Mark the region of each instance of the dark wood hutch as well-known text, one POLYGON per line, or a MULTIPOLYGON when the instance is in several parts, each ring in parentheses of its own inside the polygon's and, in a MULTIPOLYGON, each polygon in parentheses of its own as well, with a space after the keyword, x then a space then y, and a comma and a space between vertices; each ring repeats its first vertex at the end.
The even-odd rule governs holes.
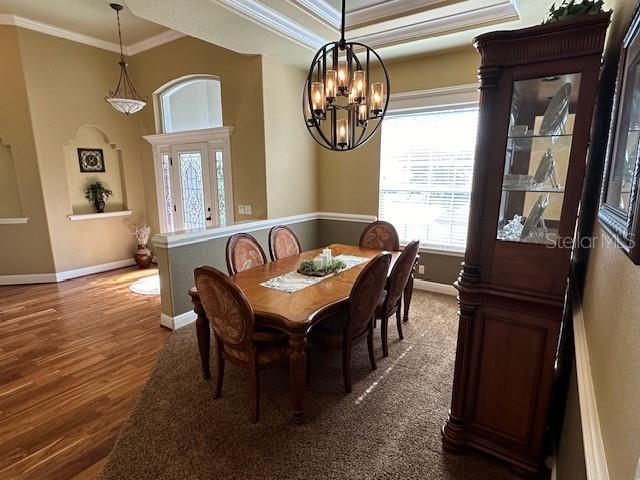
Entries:
POLYGON ((540 471, 545 453, 544 440, 554 374, 554 366, 566 291, 575 225, 582 189, 593 110, 597 92, 602 52, 610 14, 598 14, 512 31, 501 31, 480 35, 474 42, 481 55, 480 78, 480 117, 471 200, 467 248, 463 268, 455 287, 459 290, 459 327, 451 410, 441 433, 445 449, 458 452, 470 446, 502 459, 522 473, 535 474, 540 471))

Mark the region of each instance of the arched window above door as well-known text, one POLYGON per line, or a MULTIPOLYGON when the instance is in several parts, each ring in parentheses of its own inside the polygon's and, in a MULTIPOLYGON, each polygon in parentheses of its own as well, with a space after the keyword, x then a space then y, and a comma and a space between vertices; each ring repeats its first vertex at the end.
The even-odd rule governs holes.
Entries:
POLYGON ((185 77, 174 81, 167 85, 157 92, 157 105, 160 116, 161 129, 163 133, 168 133, 222 127, 223 123, 221 91, 221 83, 219 77, 198 75, 185 77))

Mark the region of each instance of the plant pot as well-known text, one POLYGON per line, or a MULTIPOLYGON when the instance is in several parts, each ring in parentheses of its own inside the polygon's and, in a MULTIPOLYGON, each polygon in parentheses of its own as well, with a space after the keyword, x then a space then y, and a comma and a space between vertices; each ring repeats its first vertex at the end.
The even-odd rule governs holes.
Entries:
POLYGON ((97 213, 104 213, 104 210, 106 203, 104 199, 99 199, 94 202, 94 209, 95 207, 97 213))
POLYGON ((142 245, 138 245, 138 247, 134 255, 134 259, 136 263, 140 269, 145 269, 149 268, 153 258, 151 251, 147 247, 142 245))

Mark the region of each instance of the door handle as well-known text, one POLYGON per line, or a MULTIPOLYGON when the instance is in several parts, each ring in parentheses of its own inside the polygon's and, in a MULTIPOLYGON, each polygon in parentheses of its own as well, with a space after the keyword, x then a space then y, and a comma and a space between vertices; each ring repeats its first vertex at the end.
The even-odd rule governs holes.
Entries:
POLYGON ((211 218, 213 217, 210 216, 206 217, 206 219, 207 221, 211 221, 213 219, 211 218))

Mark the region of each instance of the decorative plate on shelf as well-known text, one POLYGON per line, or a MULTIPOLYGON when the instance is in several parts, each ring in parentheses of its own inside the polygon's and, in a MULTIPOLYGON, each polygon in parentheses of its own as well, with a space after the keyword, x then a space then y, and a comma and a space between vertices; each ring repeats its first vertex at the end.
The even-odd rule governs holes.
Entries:
POLYGON ((549 193, 538 196, 539 197, 529 213, 524 224, 520 237, 521 242, 522 241, 526 240, 538 225, 542 219, 544 213, 549 203, 549 193))
POLYGON ((533 183, 537 185, 543 184, 552 177, 552 174, 554 174, 555 166, 555 160, 553 154, 550 149, 548 149, 543 155, 537 168, 533 178, 533 183))
POLYGON ((561 86, 552 99, 546 109, 542 120, 539 133, 544 136, 558 135, 564 133, 564 126, 568 116, 569 108, 569 99, 572 88, 571 83, 566 83, 561 86))

